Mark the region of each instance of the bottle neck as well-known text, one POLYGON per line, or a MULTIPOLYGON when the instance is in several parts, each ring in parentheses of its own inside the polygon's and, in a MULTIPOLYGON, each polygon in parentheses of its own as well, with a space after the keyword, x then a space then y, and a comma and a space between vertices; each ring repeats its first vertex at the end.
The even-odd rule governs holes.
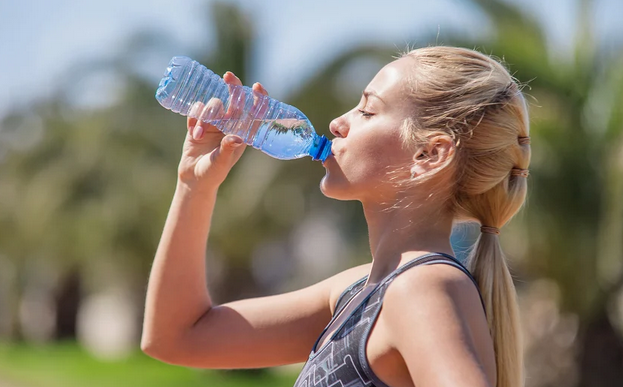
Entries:
POLYGON ((319 136, 315 135, 313 143, 309 151, 309 155, 311 156, 314 161, 319 161, 324 162, 331 153, 331 148, 332 142, 323 135, 319 136))

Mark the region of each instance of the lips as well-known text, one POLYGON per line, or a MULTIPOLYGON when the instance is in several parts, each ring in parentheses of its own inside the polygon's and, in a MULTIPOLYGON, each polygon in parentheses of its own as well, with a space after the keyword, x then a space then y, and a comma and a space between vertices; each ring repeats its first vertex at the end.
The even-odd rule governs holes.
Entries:
POLYGON ((334 155, 338 154, 340 150, 339 147, 339 143, 340 139, 338 138, 336 138, 332 140, 331 153, 333 155, 334 155))

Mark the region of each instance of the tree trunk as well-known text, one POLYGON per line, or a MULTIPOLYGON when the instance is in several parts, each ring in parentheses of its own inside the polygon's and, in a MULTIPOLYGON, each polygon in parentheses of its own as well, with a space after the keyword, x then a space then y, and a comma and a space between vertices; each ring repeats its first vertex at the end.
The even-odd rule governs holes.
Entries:
POLYGON ((61 282, 55 298, 56 310, 56 324, 55 339, 59 340, 66 339, 75 339, 77 332, 77 319, 81 298, 81 280, 79 268, 73 267, 64 277, 61 282))
POLYGON ((22 300, 24 291, 23 270, 23 262, 18 262, 11 268, 15 271, 9 276, 8 293, 8 310, 9 316, 8 337, 10 341, 17 342, 22 341, 24 338, 20 320, 20 307, 22 300))
POLYGON ((22 297, 22 290, 17 280, 9 296, 9 302, 10 304, 9 309, 10 317, 9 335, 9 339, 14 342, 18 342, 23 340, 23 333, 21 328, 20 317, 20 305, 22 297))

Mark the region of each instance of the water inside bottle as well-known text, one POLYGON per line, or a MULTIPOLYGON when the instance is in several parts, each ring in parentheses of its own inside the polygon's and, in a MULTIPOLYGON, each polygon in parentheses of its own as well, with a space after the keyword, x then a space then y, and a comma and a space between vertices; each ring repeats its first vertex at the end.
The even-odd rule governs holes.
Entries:
POLYGON ((302 157, 308 154, 309 149, 312 145, 316 135, 310 122, 306 120, 294 119, 279 119, 243 121, 238 119, 220 119, 206 121, 222 130, 223 132, 238 135, 249 145, 262 150, 274 157, 281 159, 293 159, 302 157))

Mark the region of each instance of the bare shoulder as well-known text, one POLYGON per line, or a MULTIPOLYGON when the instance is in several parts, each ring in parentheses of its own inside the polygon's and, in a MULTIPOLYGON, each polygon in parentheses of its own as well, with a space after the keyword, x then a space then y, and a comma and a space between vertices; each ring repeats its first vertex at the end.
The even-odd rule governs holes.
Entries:
POLYGON ((414 267, 397 276, 387 289, 384 297, 382 318, 387 326, 394 332, 401 332, 402 328, 407 329, 416 326, 423 330, 431 332, 432 336, 437 336, 430 331, 443 335, 448 335, 447 329, 456 332, 463 331, 460 335, 475 336, 483 336, 488 329, 485 315, 477 288, 468 275, 456 267, 446 264, 431 264, 414 267), (401 326, 402 322, 408 325, 401 326))
POLYGON ((446 264, 429 264, 415 267, 407 270, 395 278, 388 288, 385 296, 384 303, 387 307, 394 307, 423 306, 428 305, 432 307, 442 300, 450 301, 461 309, 467 310, 476 307, 482 308, 477 288, 470 278, 462 271, 456 267, 446 264))
POLYGON ((484 386, 495 381, 495 363, 492 344, 485 315, 476 286, 468 276, 458 268, 447 264, 431 264, 414 267, 399 275, 387 288, 379 321, 384 326, 388 344, 399 352, 409 370, 415 385, 460 385, 462 380, 473 380, 472 385, 484 386))

